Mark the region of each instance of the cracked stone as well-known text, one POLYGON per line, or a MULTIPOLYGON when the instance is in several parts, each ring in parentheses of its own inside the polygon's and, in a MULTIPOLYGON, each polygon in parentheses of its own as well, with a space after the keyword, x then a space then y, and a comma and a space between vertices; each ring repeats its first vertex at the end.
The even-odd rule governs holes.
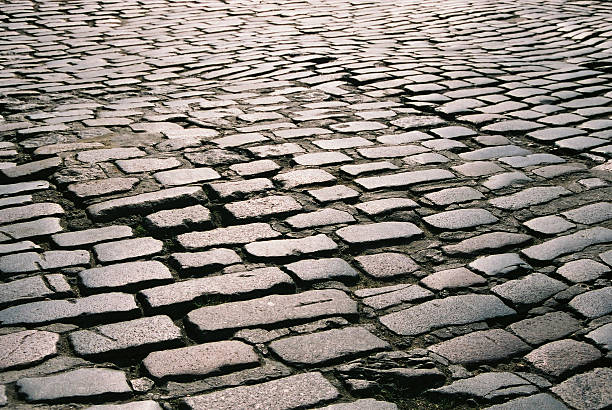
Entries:
POLYGON ((0 370, 4 371, 16 368, 33 365, 58 354, 57 345, 60 337, 59 334, 45 331, 29 330, 23 331, 0 336, 0 370))

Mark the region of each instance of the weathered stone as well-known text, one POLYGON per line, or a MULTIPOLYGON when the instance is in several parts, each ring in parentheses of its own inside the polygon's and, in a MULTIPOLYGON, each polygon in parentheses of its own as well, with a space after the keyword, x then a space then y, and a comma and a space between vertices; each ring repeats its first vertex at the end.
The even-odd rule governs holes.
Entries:
POLYGON ((428 349, 438 355, 455 364, 473 365, 498 362, 525 352, 530 350, 529 346, 512 334, 500 329, 492 329, 494 330, 479 331, 455 338, 429 347, 428 349))
POLYGON ((379 223, 349 226, 338 230, 335 232, 341 239, 351 245, 361 245, 383 241, 391 241, 406 240, 423 234, 423 231, 413 224, 408 222, 381 222, 379 223))
POLYGON ((213 183, 209 185, 216 196, 222 199, 233 198, 238 198, 246 196, 251 193, 264 192, 273 188, 272 182, 266 178, 256 178, 243 181, 228 182, 222 183, 213 183))
POLYGON ((328 150, 332 150, 352 148, 373 145, 373 142, 361 137, 351 137, 347 138, 340 138, 325 140, 316 140, 312 143, 322 149, 328 150))
POLYGON ((548 343, 534 350, 524 357, 528 362, 537 369, 550 376, 559 377, 574 369, 590 364, 602 357, 598 349, 584 342, 579 342, 569 339, 565 339, 548 343))
POLYGON ((356 121, 352 122, 348 122, 330 125, 331 129, 337 132, 347 133, 351 133, 365 131, 371 131, 383 129, 387 128, 387 126, 381 123, 372 121, 356 121))
POLYGON ((352 316, 357 314, 357 304, 343 292, 338 290, 314 290, 292 295, 273 295, 246 301, 234 302, 200 308, 192 311, 187 315, 186 322, 201 339, 211 339, 243 328, 270 327, 315 320, 321 318, 337 316, 352 316))
MULTIPOLYGON (((119 404, 97 405, 86 408, 89 410, 163 410, 163 408, 156 402, 152 400, 145 400, 143 401, 134 401, 124 404, 119 404)), ((135 391, 138 391, 134 385, 134 380, 130 380, 130 383, 135 391)))
POLYGON ((561 402, 554 398, 550 395, 545 393, 539 393, 527 397, 523 397, 508 401, 509 402, 488 407, 484 410, 529 410, 533 409, 546 410, 567 410, 568 408, 561 402))
POLYGON ((445 122, 442 118, 435 116, 430 116, 408 115, 400 118, 391 122, 392 125, 402 128, 407 129, 426 127, 434 126, 444 124, 445 122))
POLYGON ((245 343, 237 341, 221 341, 150 353, 142 362, 144 367, 149 375, 156 379, 185 379, 227 373, 245 368, 254 367, 259 364, 258 357, 253 348, 245 343))
POLYGON ((446 206, 455 203, 467 202, 484 198, 484 196, 481 192, 469 187, 459 187, 457 188, 451 188, 445 189, 424 195, 425 198, 438 206, 446 206))
POLYGON ((82 162, 93 163, 102 162, 112 160, 125 159, 145 156, 147 154, 134 146, 129 148, 115 148, 91 150, 79 152, 77 155, 77 160, 82 162))
POLYGON ((397 406, 394 403, 372 399, 360 399, 355 401, 347 403, 340 403, 331 405, 324 407, 318 409, 320 410, 397 410, 397 406))
POLYGON ((475 162, 470 162, 457 166, 453 166, 452 169, 466 176, 473 177, 477 177, 499 173, 505 170, 494 162, 490 161, 473 161, 475 162))
POLYGON ((357 178, 354 182, 367 190, 374 190, 384 188, 396 188, 409 186, 426 182, 431 182, 454 178, 455 176, 450 171, 439 169, 431 169, 419 171, 406 172, 376 177, 357 178))
POLYGON ((139 354, 166 347, 171 347, 183 344, 181 331, 168 316, 159 316, 147 317, 124 322, 98 326, 89 330, 80 330, 69 334, 69 342, 77 355, 87 358, 105 359, 111 357, 139 354))
POLYGON ((511 246, 522 244, 531 240, 533 238, 529 235, 504 232, 491 232, 472 237, 464 240, 454 245, 449 245, 441 247, 445 253, 452 255, 457 254, 470 254, 494 250, 511 246))
POLYGON ((45 181, 27 181, 29 182, 24 182, 12 184, 0 185, 0 195, 11 195, 21 193, 33 192, 47 189, 51 188, 49 182, 45 181))
POLYGON ((247 161, 247 157, 228 150, 220 149, 207 149, 209 150, 188 153, 184 155, 188 160, 197 166, 201 167, 214 166, 228 164, 232 164, 247 161))
POLYGON ((336 177, 323 170, 317 169, 306 169, 302 170, 290 171, 285 173, 279 174, 272 179, 281 184, 285 189, 290 189, 303 186, 321 184, 336 181, 336 177))
POLYGON ((103 243, 95 245, 93 249, 97 259, 101 262, 104 263, 133 259, 158 253, 163 249, 163 242, 150 237, 144 237, 103 243))
POLYGON ((286 221, 291 227, 299 229, 309 228, 321 226, 340 224, 355 222, 355 218, 350 213, 330 208, 326 208, 319 211, 297 214, 286 219, 286 221))
POLYGON ((187 280, 143 290, 138 294, 141 296, 147 312, 160 312, 169 308, 173 310, 181 309, 188 305, 201 301, 205 302, 216 298, 227 299, 242 299, 259 295, 290 292, 294 288, 294 284, 290 277, 279 269, 274 267, 270 267, 241 272, 225 274, 216 276, 187 280))
POLYGON ((406 336, 421 334, 433 329, 451 325, 459 325, 512 315, 517 313, 505 305, 496 297, 491 295, 460 295, 429 301, 407 309, 383 316, 379 319, 383 325, 395 333, 406 336))
POLYGON ((184 208, 168 210, 164 210, 148 215, 145 219, 145 224, 156 230, 167 231, 184 231, 195 228, 203 227, 207 227, 211 225, 211 220, 210 211, 206 208, 199 204, 184 208))
POLYGON ((366 355, 373 352, 390 348, 389 344, 380 339, 362 327, 350 327, 341 329, 336 329, 305 335, 286 338, 274 341, 268 347, 284 361, 291 364, 301 366, 309 366, 320 365, 341 360, 346 360, 357 356, 366 355))
POLYGON ((242 262, 240 257, 234 250, 219 248, 201 252, 189 253, 175 253, 171 254, 171 261, 183 272, 205 273, 210 271, 219 269, 223 267, 242 262))
POLYGON ((129 226, 121 225, 114 225, 105 227, 72 232, 68 232, 52 235, 51 239, 57 246, 67 248, 77 247, 110 240, 123 239, 121 238, 131 237, 133 233, 131 228, 129 226))
MULTIPOLYGON (((251 153, 260 158, 274 157, 278 157, 301 153, 306 151, 299 145, 295 143, 283 143, 285 144, 266 145, 262 145, 249 148, 248 149, 251 153)), ((231 162, 237 162, 236 160, 231 162)))
POLYGON ((365 202, 355 205, 355 208, 369 215, 377 215, 388 212, 404 209, 409 209, 418 207, 418 204, 412 200, 407 198, 385 198, 382 199, 365 202))
POLYGON ((598 203, 588 205, 568 211, 562 213, 562 215, 574 222, 589 225, 606 221, 612 218, 612 203, 606 202, 600 202, 598 203))
POLYGON ((254 385, 237 387, 197 396, 185 398, 181 400, 182 405, 191 410, 218 409, 246 409, 259 407, 271 410, 282 410, 312 406, 330 401, 338 397, 339 393, 336 388, 319 373, 304 373, 254 385))
POLYGON ((567 263, 557 269, 557 273, 572 282, 576 283, 592 281, 611 271, 610 268, 598 262, 588 259, 579 259, 567 263))
POLYGON ((160 184, 168 186, 176 186, 208 181, 222 178, 216 171, 211 168, 203 168, 191 168, 156 172, 153 176, 160 184))
POLYGON ((67 295, 71 292, 71 288, 63 275, 59 274, 51 274, 43 276, 34 276, 16 280, 6 283, 0 284, 0 306, 14 305, 25 302, 46 298, 55 298, 67 295))
POLYGON ((167 267, 160 262, 154 261, 143 261, 141 262, 132 262, 116 264, 80 271, 78 275, 80 282, 87 292, 98 292, 123 289, 127 290, 138 289, 159 285, 172 281, 172 276, 167 267))
POLYGON ((32 221, 0 226, 0 233, 5 235, 12 239, 17 240, 27 238, 31 238, 49 235, 62 231, 63 229, 60 224, 60 218, 48 217, 32 221))
POLYGON ((57 300, 34 302, 7 308, 0 312, 0 322, 4 325, 39 324, 54 322, 73 322, 92 321, 104 318, 122 317, 124 318, 136 316, 139 310, 132 295, 121 293, 108 293, 100 295, 96 295, 70 300, 57 300))
POLYGON ((507 210, 517 210, 531 206, 549 202, 562 196, 572 193, 565 188, 558 186, 552 187, 532 187, 511 195, 499 197, 489 200, 490 203, 495 207, 507 210))
POLYGON ((270 239, 282 235, 273 229, 269 224, 263 223, 252 223, 236 226, 232 226, 225 228, 219 228, 202 232, 193 232, 182 234, 177 237, 179 244, 188 250, 202 249, 215 246, 225 246, 242 244, 254 242, 263 239, 270 239))
POLYGON ((20 221, 42 217, 61 215, 65 213, 63 209, 60 205, 53 203, 45 202, 43 203, 37 203, 23 206, 0 209, 0 224, 13 223, 20 221))
POLYGON ((364 271, 369 275, 375 278, 383 279, 406 274, 416 271, 419 267, 409 256, 398 253, 386 252, 376 254, 366 255, 355 257, 355 260, 364 271))
POLYGON ((132 391, 128 384, 123 371, 103 368, 83 368, 51 376, 26 378, 20 379, 17 383, 18 392, 25 397, 26 401, 31 402, 81 401, 85 400, 90 401, 104 399, 117 399, 130 396, 132 391))
POLYGON ((510 172, 496 175, 490 177, 482 184, 487 188, 492 190, 496 190, 504 188, 513 185, 527 183, 533 180, 521 172, 510 172))
POLYGON ((88 198, 129 191, 140 181, 136 178, 106 178, 104 179, 98 179, 90 181, 71 184, 67 187, 68 191, 80 198, 88 198))
POLYGON ((58 334, 45 331, 27 330, 19 332, 12 333, 0 337, 0 370, 4 371, 16 368, 33 365, 57 354, 57 345, 59 338, 58 334))
POLYGON ((530 230, 544 234, 551 235, 560 233, 566 231, 575 227, 576 225, 568 221, 561 217, 554 215, 546 216, 532 219, 523 223, 530 230))
POLYGON ((49 270, 72 266, 84 266, 90 264, 90 257, 89 252, 78 250, 76 251, 48 251, 40 254, 35 252, 30 252, 0 256, 0 272, 12 274, 34 272, 41 270, 49 270))
POLYGON ((432 289, 438 290, 447 289, 451 289, 469 287, 475 285, 481 285, 486 283, 486 280, 482 277, 463 267, 460 268, 448 269, 433 273, 421 280, 420 283, 432 289))
POLYGON ((597 368, 588 372, 576 375, 570 378, 558 385, 552 388, 551 391, 572 407, 581 410, 591 410, 609 408, 612 404, 612 391, 609 387, 612 379, 612 369, 608 368, 597 368))
POLYGON ((337 244, 327 236, 322 234, 312 236, 298 239, 285 239, 264 241, 246 244, 244 247, 245 251, 250 255, 257 258, 281 258, 315 254, 334 250, 338 248, 337 244))
POLYGON ((317 202, 321 203, 326 203, 341 200, 353 199, 359 197, 360 193, 344 185, 334 185, 336 186, 329 187, 313 190, 309 190, 308 194, 314 197, 317 202))
POLYGON ((449 385, 434 389, 428 391, 433 395, 461 398, 464 397, 475 398, 487 401, 493 401, 528 395, 538 392, 538 388, 527 380, 515 374, 507 372, 488 372, 466 379, 456 381, 449 385))
POLYGON ((57 157, 53 157, 47 159, 25 163, 25 164, 0 169, 0 177, 6 179, 14 181, 22 179, 33 179, 43 177, 54 172, 63 162, 61 158, 57 157))
POLYGON ((522 279, 509 281, 491 288, 492 292, 504 299, 510 301, 513 305, 518 306, 533 305, 543 301, 568 287, 561 282, 539 273, 533 273, 522 279))
POLYGON ((362 289, 355 292, 355 296, 363 298, 362 303, 367 306, 377 310, 384 309, 404 303, 411 303, 428 299, 434 296, 432 292, 417 285, 407 285, 401 284, 376 288, 362 289))
POLYGON ((386 161, 379 162, 370 162, 362 164, 350 165, 344 165, 340 167, 341 171, 352 176, 357 176, 363 174, 376 172, 380 171, 393 170, 400 169, 395 165, 386 161))
POLYGON ((275 162, 271 160, 258 160, 245 163, 231 165, 229 168, 235 172, 239 175, 244 176, 258 175, 271 173, 282 168, 275 162))
POLYGON ((612 323, 608 323, 590 332, 586 336, 586 338, 591 340, 601 348, 605 351, 609 353, 612 349, 612 323))
POLYGON ((556 340, 566 336, 580 329, 580 322, 565 312, 552 312, 544 315, 522 320, 510 325, 509 329, 530 344, 537 345, 547 342, 556 340))
POLYGON ((569 306, 579 313, 583 316, 593 319, 607 314, 612 312, 612 286, 590 291, 579 295, 575 297, 569 302, 569 306))
POLYGON ((354 160, 347 155, 339 152, 317 152, 300 155, 293 158, 293 160, 296 164, 306 166, 323 166, 347 162, 351 162, 354 160))
POLYGON ((602 227, 593 228, 582 230, 572 234, 555 238, 537 245, 532 246, 522 250, 521 252, 530 259, 538 261, 547 261, 552 260, 562 255, 580 251, 589 246, 612 241, 612 230, 602 227))
POLYGON ((303 260, 286 265, 285 268, 298 278, 301 282, 308 283, 331 280, 336 280, 349 283, 353 283, 357 281, 359 277, 358 272, 354 269, 345 261, 339 258, 330 258, 326 259, 317 259, 303 260))
POLYGON ((423 219, 426 223, 435 228, 445 230, 457 230, 475 227, 480 225, 496 223, 499 220, 495 216, 485 209, 475 208, 468 209, 462 209, 447 211, 424 217, 423 219))
POLYGON ((393 146, 388 146, 369 148, 362 148, 357 150, 358 153, 365 158, 369 159, 392 158, 405 157, 429 151, 429 149, 421 146, 413 145, 397 145, 393 146))
POLYGON ((293 197, 277 195, 231 203, 224 206, 227 212, 229 212, 234 219, 241 220, 258 219, 271 216, 283 215, 296 212, 303 208, 293 197))

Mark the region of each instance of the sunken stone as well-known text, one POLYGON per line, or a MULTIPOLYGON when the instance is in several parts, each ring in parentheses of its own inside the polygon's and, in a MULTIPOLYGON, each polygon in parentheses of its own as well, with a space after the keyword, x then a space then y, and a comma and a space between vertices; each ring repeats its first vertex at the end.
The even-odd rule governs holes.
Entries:
POLYGON ((259 363, 258 357, 252 347, 242 342, 236 341, 221 341, 149 353, 142 363, 148 374, 157 379, 185 379, 232 372, 243 368, 256 367, 259 363))
POLYGON ((559 377, 575 369, 592 363, 601 357, 599 350, 589 344, 568 339, 548 343, 534 350, 524 357, 528 362, 537 369, 550 376, 559 377))
POLYGON ((415 271, 420 268, 409 256, 398 253, 387 252, 361 256, 356 257, 355 260, 364 271, 369 275, 375 278, 384 279, 407 274, 415 271))
POLYGON ((530 350, 530 347, 517 337, 506 331, 499 329, 478 331, 443 342, 429 347, 429 350, 442 357, 454 364, 471 365, 498 362, 530 350))
POLYGON ((570 378, 558 385, 552 388, 552 392, 562 399, 566 403, 575 408, 581 410, 596 410, 608 408, 612 405, 612 389, 610 389, 610 384, 612 380, 612 369, 608 368, 597 368, 588 372, 576 375, 570 378))
POLYGON ((246 386, 241 386, 202 395, 181 399, 181 404, 186 408, 192 410, 215 409, 221 410, 250 409, 260 408, 270 410, 285 410, 310 407, 332 401, 338 397, 339 393, 333 385, 318 372, 299 374, 263 383, 246 386))
POLYGON ((334 329, 317 333, 291 337, 275 341, 270 344, 269 348, 284 361, 291 364, 301 366, 308 366, 321 365, 335 361, 344 360, 381 350, 390 348, 389 344, 380 339, 362 327, 349 327, 341 329, 334 329))
POLYGON ((187 315, 186 322, 202 339, 207 339, 243 328, 249 328, 278 326, 336 316, 353 316, 357 314, 357 304, 344 292, 337 290, 314 290, 292 295, 273 295, 245 301, 226 303, 220 305, 203 307, 192 311, 187 315))
POLYGON ((509 301, 516 306, 524 306, 533 305, 543 301, 568 287, 559 281, 540 273, 533 273, 521 279, 509 281, 491 288, 491 291, 502 298, 509 301))
POLYGON ((45 331, 29 330, 18 332, 0 336, 0 370, 5 371, 10 369, 33 365, 57 354, 57 344, 59 340, 59 335, 55 333, 45 331))
POLYGON ((358 272, 354 269, 345 261, 339 258, 330 258, 326 259, 317 259, 303 260, 286 265, 285 268, 298 278, 301 282, 308 283, 323 281, 336 280, 348 283, 353 283, 357 281, 359 277, 358 272))
POLYGON ((312 236, 298 239, 285 239, 265 241, 252 243, 248 243, 244 248, 249 255, 258 258, 280 258, 314 254, 331 251, 338 248, 337 244, 325 234, 320 234, 312 236))
POLYGON ((81 401, 85 400, 90 401, 98 399, 120 399, 131 395, 132 391, 127 382, 126 377, 123 371, 103 368, 83 368, 45 377, 21 378, 17 383, 18 392, 25 397, 26 401, 33 402, 81 401))
POLYGON ((350 226, 337 230, 336 233, 341 239, 351 245, 361 245, 384 241, 391 241, 406 240, 423 234, 423 231, 413 224, 409 222, 381 222, 372 224, 356 225, 350 226))
POLYGON ((77 355, 87 358, 106 358, 110 356, 122 356, 160 349, 164 347, 182 345, 181 331, 168 316, 159 316, 147 317, 128 321, 99 326, 89 330, 80 330, 70 334, 69 339, 71 345, 77 355))
POLYGON ((499 220, 495 216, 485 209, 474 208, 472 209, 461 209, 443 212, 425 217, 423 219, 427 224, 435 228, 445 230, 456 230, 470 228, 486 224, 491 224, 496 222, 499 220))
POLYGON ((553 341, 571 334, 580 329, 580 322, 565 312, 552 312, 544 315, 522 320, 511 324, 508 328, 524 340, 529 343, 534 345, 538 345, 546 342, 553 341))
POLYGON ((513 315, 517 313, 502 303, 498 298, 492 295, 479 295, 469 294, 428 301, 407 309, 386 315, 380 318, 381 323, 390 330, 400 335, 407 336, 419 335, 433 329, 453 325, 458 325, 482 321, 489 319, 513 315))
POLYGON ((87 292, 100 292, 115 289, 139 289, 147 287, 159 285, 172 281, 172 276, 167 267, 160 262, 156 261, 144 261, 140 262, 132 262, 116 264, 80 271, 78 275, 80 282, 87 292))

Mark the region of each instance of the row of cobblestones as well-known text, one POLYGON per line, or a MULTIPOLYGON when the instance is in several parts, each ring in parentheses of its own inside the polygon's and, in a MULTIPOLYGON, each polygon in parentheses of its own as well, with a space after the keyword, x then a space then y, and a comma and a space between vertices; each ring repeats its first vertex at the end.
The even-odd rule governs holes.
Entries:
POLYGON ((599 0, 345 1, 268 0, 188 1, 85 0, 74 2, 32 0, 0 3, 0 372, 0 405, 10 408, 173 409, 451 409, 603 409, 612 407, 611 161, 612 147, 612 4, 599 0))

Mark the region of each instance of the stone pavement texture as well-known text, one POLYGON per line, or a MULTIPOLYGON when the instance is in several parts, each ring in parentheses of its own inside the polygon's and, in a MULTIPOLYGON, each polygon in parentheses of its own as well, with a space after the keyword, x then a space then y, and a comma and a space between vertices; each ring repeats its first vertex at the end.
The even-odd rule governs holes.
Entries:
POLYGON ((0 405, 7 408, 178 409, 470 409, 606 409, 612 407, 612 186, 612 3, 605 0, 199 0, 91 0, 71 1, 17 0, 0 2, 0 405))

